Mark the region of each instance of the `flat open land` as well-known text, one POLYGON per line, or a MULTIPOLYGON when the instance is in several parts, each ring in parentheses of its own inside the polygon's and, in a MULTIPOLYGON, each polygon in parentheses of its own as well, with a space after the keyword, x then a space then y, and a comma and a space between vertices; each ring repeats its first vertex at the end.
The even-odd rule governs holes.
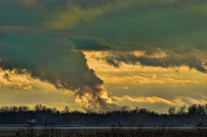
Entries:
POLYGON ((27 127, 21 128, 23 127, 0 127, 0 137, 16 137, 14 136, 21 137, 29 137, 33 136, 34 137, 38 136, 45 137, 206 137, 207 135, 207 128, 179 128, 181 127, 175 128, 169 128, 171 127, 165 128, 150 128, 146 127, 142 128, 135 128, 125 127, 121 128, 101 127, 45 127, 35 127, 31 128, 27 127))

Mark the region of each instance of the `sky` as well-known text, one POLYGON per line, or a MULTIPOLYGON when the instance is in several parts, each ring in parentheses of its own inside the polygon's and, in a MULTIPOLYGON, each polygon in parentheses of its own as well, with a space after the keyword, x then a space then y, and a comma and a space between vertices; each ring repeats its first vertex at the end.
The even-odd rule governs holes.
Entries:
POLYGON ((32 107, 37 104, 43 104, 50 107, 55 107, 61 110, 66 106, 69 106, 71 110, 77 110, 87 112, 99 112, 117 110, 124 106, 128 106, 132 109, 137 107, 150 109, 160 113, 166 113, 169 107, 174 106, 178 108, 184 105, 188 106, 192 104, 207 104, 207 54, 207 41, 206 37, 207 33, 207 1, 201 0, 106 0, 0 0, 0 106, 25 105, 32 107))

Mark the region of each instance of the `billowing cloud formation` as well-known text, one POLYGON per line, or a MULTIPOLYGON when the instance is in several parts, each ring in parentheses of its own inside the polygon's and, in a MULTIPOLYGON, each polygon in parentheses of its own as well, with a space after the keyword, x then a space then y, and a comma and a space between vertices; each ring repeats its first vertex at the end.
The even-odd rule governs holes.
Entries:
POLYGON ((103 81, 95 75, 93 70, 89 69, 86 63, 86 60, 82 52, 78 51, 73 51, 73 44, 63 38, 59 38, 54 36, 29 35, 23 36, 4 36, 0 38, 2 44, 0 47, 0 55, 1 59, 0 66, 4 69, 8 70, 19 69, 19 74, 23 68, 30 72, 32 77, 37 78, 43 81, 46 81, 53 84, 58 88, 69 90, 73 91, 77 98, 77 100, 80 100, 82 107, 88 110, 95 108, 99 111, 107 110, 113 108, 113 102, 108 98, 107 93, 102 87, 103 81))
POLYGON ((117 67, 119 66, 121 62, 128 64, 138 64, 149 66, 173 67, 186 66, 197 70, 206 73, 206 58, 203 54, 207 49, 206 43, 207 27, 207 21, 206 10, 207 2, 203 0, 172 0, 168 1, 158 0, 154 1, 142 0, 98 0, 24 0, 0 0, 0 67, 5 70, 16 70, 19 74, 23 68, 33 77, 54 84, 57 88, 71 90, 77 96, 76 101, 80 103, 82 107, 88 110, 108 110, 117 106, 107 95, 107 91, 103 87, 103 81, 96 76, 93 70, 89 69, 86 63, 86 60, 82 52, 76 50, 122 50, 126 50, 125 54, 114 54, 105 58, 107 62, 117 67), (152 51, 157 47, 170 52, 166 56, 160 57, 154 57, 152 51), (127 53, 134 50, 143 50, 147 51, 149 55, 139 56, 127 53), (195 50, 202 51, 202 55, 192 53, 195 50))
POLYGON ((83 9, 84 1, 58 0, 13 0, 2 0, 0 3, 0 35, 0 59, 1 57, 0 66, 4 71, 10 70, 20 74, 25 69, 30 76, 53 84, 56 88, 73 91, 73 93, 76 97, 76 101, 87 111, 104 111, 112 109, 118 106, 108 97, 107 92, 103 87, 103 81, 97 77, 92 69, 87 66, 85 57, 81 51, 76 51, 72 42, 69 38, 71 37, 71 34, 66 34, 62 31, 58 32, 54 30, 49 30, 47 24, 56 24, 57 29, 62 28, 55 23, 57 21, 49 22, 53 20, 53 15, 65 11, 69 14, 61 14, 68 19, 66 24, 73 28, 80 21, 87 21, 97 16, 93 13, 100 10, 97 7, 95 10, 87 9, 83 9))

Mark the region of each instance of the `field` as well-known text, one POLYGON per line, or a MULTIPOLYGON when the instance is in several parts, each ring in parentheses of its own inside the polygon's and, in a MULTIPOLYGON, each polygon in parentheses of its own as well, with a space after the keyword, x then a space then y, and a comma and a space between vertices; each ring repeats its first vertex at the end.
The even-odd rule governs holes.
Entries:
POLYGON ((207 135, 207 129, 205 128, 95 128, 79 127, 75 128, 71 127, 67 127, 59 128, 61 127, 55 128, 45 128, 41 127, 29 128, 19 128, 15 127, 7 128, 9 127, 5 128, 0 128, 0 137, 206 137, 207 135))

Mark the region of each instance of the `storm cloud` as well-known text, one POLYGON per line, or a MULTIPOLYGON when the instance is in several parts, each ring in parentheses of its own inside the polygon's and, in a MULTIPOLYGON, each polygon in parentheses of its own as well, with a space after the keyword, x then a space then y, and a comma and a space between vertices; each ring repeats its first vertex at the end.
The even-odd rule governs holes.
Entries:
POLYGON ((110 0, 112 1, 104 0, 41 0, 0 0, 0 67, 5 70, 17 70, 18 73, 22 73, 22 70, 26 70, 34 78, 49 82, 59 89, 71 90, 76 97, 76 101, 87 111, 103 111, 116 108, 117 104, 108 97, 107 92, 103 86, 104 82, 96 76, 95 72, 88 67, 86 59, 82 51, 86 50, 89 51, 127 51, 123 54, 115 54, 107 56, 103 59, 113 66, 118 67, 123 63, 130 64, 140 64, 146 66, 158 66, 166 68, 171 67, 187 66, 201 72, 206 73, 206 56, 191 53, 195 50, 206 52, 207 48, 206 44, 207 24, 206 8, 207 4, 206 0, 173 0, 169 1, 157 0, 153 1, 143 0, 110 0), (148 52, 149 56, 138 56, 133 54, 129 54, 128 51, 142 50, 147 51, 152 51, 157 48, 169 51, 165 57, 151 57, 152 53, 148 52))
POLYGON ((81 51, 74 51, 72 42, 66 39, 60 38, 53 36, 42 36, 26 35, 24 36, 6 36, 0 38, 2 43, 0 47, 0 55, 1 59, 0 65, 3 69, 10 70, 17 69, 21 74, 21 70, 25 69, 31 73, 32 78, 37 78, 43 81, 46 81, 54 85, 59 89, 64 89, 73 91, 77 98, 77 100, 83 101, 82 98, 87 98, 84 103, 83 108, 90 110, 95 107, 103 111, 113 108, 113 103, 109 101, 109 99, 107 96, 107 92, 102 89, 103 81, 96 76, 93 70, 89 69, 86 63, 86 59, 81 51))
MULTIPOLYGON (((105 111, 113 109, 117 107, 117 104, 111 100, 103 86, 104 82, 99 78, 98 78, 93 70, 88 67, 86 58, 82 52, 76 50, 82 48, 81 46, 75 50, 74 42, 70 39, 72 36, 70 32, 66 33, 64 31, 52 30, 48 29, 47 24, 48 21, 53 20, 52 16, 68 10, 69 22, 75 21, 71 24, 75 26, 81 21, 87 21, 88 16, 91 16, 95 10, 91 10, 88 8, 94 8, 97 4, 88 1, 88 7, 85 1, 57 0, 2 0, 0 3, 0 60, 0 67, 4 70, 10 70, 20 74, 25 72, 25 70, 34 78, 51 83, 58 89, 67 90, 76 96, 76 102, 80 104, 86 111, 105 111), (89 9, 85 17, 79 15, 89 9), (76 17, 71 20, 70 17, 76 17), (75 16, 71 15, 74 13, 75 16)), ((101 5, 104 5, 105 1, 100 1, 101 5)), ((84 41, 87 44, 87 41, 84 41)))

